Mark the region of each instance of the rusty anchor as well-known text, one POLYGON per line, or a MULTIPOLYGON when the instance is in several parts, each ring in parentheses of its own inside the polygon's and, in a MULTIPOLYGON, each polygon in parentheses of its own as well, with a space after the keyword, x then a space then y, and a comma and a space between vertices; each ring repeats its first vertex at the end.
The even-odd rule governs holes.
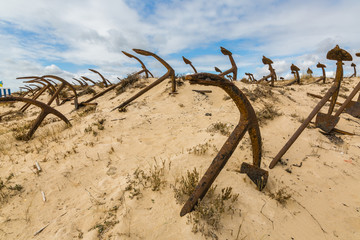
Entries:
POLYGON ((308 75, 311 79, 312 77, 313 71, 309 68, 308 67, 307 72, 308 75))
POLYGON ((333 60, 337 60, 337 67, 336 76, 335 80, 333 84, 313 110, 296 131, 275 157, 272 161, 269 166, 270 169, 274 168, 277 163, 292 145, 300 135, 306 127, 314 117, 332 96, 331 103, 328 113, 332 113, 334 105, 335 105, 342 77, 342 60, 349 61, 346 59, 352 59, 351 55, 344 50, 340 49, 338 45, 327 53, 327 58, 333 60))
POLYGON ((97 83, 89 78, 84 76, 81 76, 81 80, 82 79, 85 81, 87 81, 93 84, 94 86, 98 84, 97 83))
POLYGON ((66 123, 66 124, 71 125, 71 124, 67 118, 61 113, 48 105, 39 101, 31 99, 19 97, 7 97, 5 98, 0 98, 0 102, 10 102, 19 101, 34 105, 40 107, 42 110, 38 117, 36 119, 34 123, 29 131, 26 136, 26 140, 32 139, 31 138, 45 117, 49 114, 53 114, 58 117, 66 123))
POLYGON ((84 87, 88 85, 85 81, 81 81, 80 79, 74 78, 72 79, 74 80, 80 84, 80 87, 84 87))
POLYGON ((232 76, 227 74, 232 73, 233 73, 233 76, 229 78, 234 81, 238 80, 237 79, 237 67, 235 62, 232 56, 232 53, 228 50, 222 47, 220 47, 221 51, 223 55, 227 55, 228 56, 232 66, 231 68, 227 70, 222 72, 219 68, 215 67, 215 71, 219 72, 219 76, 232 76))
POLYGON ((354 74, 351 75, 350 78, 352 77, 356 77, 356 65, 357 64, 353 63, 352 62, 351 67, 353 67, 354 71, 354 74))
POLYGON ((318 63, 316 66, 317 68, 321 68, 322 70, 323 76, 321 77, 317 80, 315 81, 317 82, 321 80, 323 80, 323 83, 325 83, 326 79, 326 75, 325 71, 326 65, 322 64, 319 62, 318 63))
POLYGON ((192 65, 192 62, 183 56, 182 55, 183 60, 185 63, 186 64, 190 65, 194 71, 196 74, 197 72, 196 68, 192 65))
POLYGON ((256 81, 252 73, 245 73, 245 75, 247 75, 249 79, 250 82, 252 83, 256 81))
POLYGON ((141 90, 136 94, 118 106, 111 110, 113 111, 116 109, 122 109, 128 105, 130 103, 151 89, 155 86, 162 82, 167 78, 170 77, 171 79, 172 85, 172 89, 171 93, 176 93, 176 92, 175 71, 173 69, 168 63, 161 58, 155 54, 148 51, 143 50, 139 49, 132 49, 137 53, 146 56, 151 56, 158 60, 162 65, 166 67, 168 71, 161 77, 154 82, 149 85, 141 90))
MULTIPOLYGON (((343 80, 343 61, 352 61, 352 56, 346 51, 342 49, 341 50, 338 45, 327 53, 327 59, 332 60, 337 60, 337 66, 336 73, 334 83, 337 87, 337 89, 333 95, 330 104, 327 114, 319 112, 316 118, 315 125, 327 133, 331 131, 339 121, 339 116, 349 102, 345 101, 346 105, 340 107, 341 111, 339 111, 333 116, 331 115, 334 109, 339 92, 342 80, 343 80)), ((351 101, 352 97, 350 100, 351 101)))
POLYGON ((93 69, 88 69, 91 71, 98 74, 100 76, 105 87, 108 87, 108 85, 112 85, 112 83, 107 79, 99 72, 93 69))
POLYGON ((277 79, 277 77, 275 71, 272 66, 273 62, 271 59, 267 58, 264 55, 262 59, 263 64, 268 65, 269 67, 270 74, 267 76, 265 76, 265 80, 266 79, 270 77, 271 79, 271 81, 270 86, 274 87, 274 83, 277 79))
MULTIPOLYGON (((78 109, 78 102, 77 93, 74 87, 68 82, 62 78, 54 75, 45 75, 41 77, 34 76, 22 77, 16 78, 19 79, 41 79, 41 81, 47 81, 49 84, 49 78, 52 79, 53 79, 58 81, 62 83, 59 85, 58 86, 56 90, 51 97, 47 104, 50 105, 56 99, 54 98, 58 98, 59 93, 67 86, 74 94, 74 101, 75 109, 78 109)), ((47 85, 41 89, 34 97, 33 100, 35 100, 47 89, 51 87, 47 85)), ((23 108, 20 109, 22 112, 26 110, 30 104, 29 105, 28 103, 24 105, 24 107, 26 106, 25 110, 22 110, 23 108)))
POLYGON ((23 87, 19 87, 20 90, 22 94, 21 93, 22 97, 24 97, 30 93, 32 93, 33 95, 34 92, 32 88, 25 86, 23 87), (28 91, 22 91, 23 89, 26 90, 28 91))
POLYGON ((142 73, 145 73, 146 78, 149 78, 149 73, 153 79, 154 78, 153 74, 147 69, 145 65, 140 59, 135 56, 124 51, 121 52, 127 56, 127 57, 136 59, 141 65, 142 66, 142 70, 139 71, 135 74, 139 74, 138 75, 142 73))
POLYGON ((196 73, 198 74, 188 75, 184 78, 192 84, 198 84, 208 86, 216 86, 221 88, 232 98, 240 112, 240 119, 238 124, 222 147, 201 179, 193 192, 183 207, 180 213, 181 217, 193 210, 195 205, 205 196, 208 190, 235 150, 238 144, 247 131, 249 133, 252 145, 253 161, 252 165, 243 162, 240 171, 242 173, 246 173, 249 177, 257 186, 259 190, 262 190, 266 185, 268 177, 268 172, 260 168, 261 162, 261 147, 262 145, 260 131, 257 118, 253 109, 250 103, 244 94, 234 84, 223 77, 214 74, 206 73, 196 73))
POLYGON ((293 73, 297 76, 296 77, 295 79, 297 84, 300 84, 300 79, 299 72, 300 70, 296 65, 292 64, 290 68, 292 72, 295 72, 293 73))

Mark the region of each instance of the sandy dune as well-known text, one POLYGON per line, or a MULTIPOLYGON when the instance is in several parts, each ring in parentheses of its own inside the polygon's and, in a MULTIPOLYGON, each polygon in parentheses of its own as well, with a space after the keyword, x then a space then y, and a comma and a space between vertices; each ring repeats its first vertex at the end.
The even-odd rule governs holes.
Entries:
MULTIPOLYGON (((260 193, 247 176, 238 172, 242 161, 251 162, 251 146, 247 134, 242 140, 215 182, 217 186, 215 193, 220 193, 222 188, 231 187, 233 194, 239 194, 237 200, 229 204, 232 210, 223 212, 220 225, 216 231, 205 224, 203 232, 194 233, 194 219, 179 216, 182 205, 176 202, 173 188, 177 179, 196 168, 201 177, 228 136, 210 130, 214 123, 228 124, 230 132, 239 120, 239 112, 231 99, 227 99, 224 91, 218 88, 185 84, 179 87, 178 94, 169 95, 170 82, 165 81, 138 99, 123 112, 109 111, 140 89, 132 88, 117 96, 113 91, 96 100, 98 106, 92 111, 84 112, 89 106, 74 112, 70 102, 55 108, 71 120, 72 127, 67 127, 54 116, 49 114, 47 124, 39 128, 29 142, 16 140, 11 130, 35 118, 39 108, 31 107, 25 115, 0 122, 0 177, 5 187, 0 188, 0 239, 240 239, 360 239, 360 120, 343 113, 337 128, 355 133, 355 136, 341 135, 325 136, 310 124, 283 158, 283 162, 270 171, 268 166, 273 158, 310 112, 319 100, 306 95, 307 91, 322 95, 331 85, 329 79, 327 84, 308 84, 277 88, 236 82, 237 86, 248 96, 256 112, 263 117, 265 108, 270 106, 278 114, 272 119, 261 119, 261 132, 263 143, 262 167, 269 171, 269 180, 265 189, 260 193), (154 191, 139 184, 137 193, 128 189, 129 181, 136 179, 134 172, 139 169, 148 174, 150 170, 161 169, 161 179, 160 190, 154 191), (213 90, 205 96, 191 90, 194 89, 213 90), (43 170, 39 173, 34 167, 36 160, 43 170), (45 203, 41 191, 45 196, 45 203)), ((345 78, 340 96, 348 95, 360 78, 345 78)), ((20 108, 22 103, 0 105, 1 112, 20 108)), ((79 101, 87 99, 91 95, 83 95, 79 101)), ((147 84, 155 79, 142 80, 147 84)), ((327 112, 328 103, 322 111, 327 112)), ((341 96, 338 101, 345 101, 341 96)))

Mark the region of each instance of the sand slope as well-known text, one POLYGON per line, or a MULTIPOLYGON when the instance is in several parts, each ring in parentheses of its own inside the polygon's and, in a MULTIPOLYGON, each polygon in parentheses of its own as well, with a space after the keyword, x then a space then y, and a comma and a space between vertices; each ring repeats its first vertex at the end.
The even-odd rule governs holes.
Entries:
MULTIPOLYGON (((71 119, 72 127, 68 128, 53 116, 48 116, 48 124, 39 128, 32 140, 27 142, 15 140, 10 129, 35 118, 39 108, 31 107, 24 117, 0 122, 0 177, 7 186, 20 185, 24 188, 20 191, 2 190, 7 193, 0 206, 0 239, 203 239, 212 237, 192 232, 192 224, 188 224, 188 218, 179 216, 182 205, 176 203, 172 186, 176 179, 195 167, 202 176, 227 137, 217 132, 208 131, 210 126, 217 122, 226 123, 230 126, 236 126, 240 114, 231 99, 224 99, 225 93, 220 88, 191 85, 187 83, 179 88, 177 95, 168 95, 170 84, 165 81, 137 100, 127 108, 127 112, 109 111, 138 91, 136 87, 116 97, 114 90, 96 100, 98 105, 95 111, 78 116, 84 109, 74 111, 69 102, 55 108, 71 119), (149 188, 142 189, 139 198, 129 198, 130 192, 125 190, 137 167, 146 171, 155 165, 161 166, 164 161, 164 183, 160 191, 153 191, 149 188), (194 154, 191 149, 205 143, 209 145, 204 154, 194 154), (192 89, 213 90, 206 96, 192 91, 192 89), (101 119, 105 119, 103 131, 95 124, 101 119), (36 174, 35 161, 39 162, 43 172, 36 174), (36 236, 33 235, 45 226, 48 226, 36 236), (43 201, 41 191, 45 192, 46 202, 43 201)), ((248 177, 237 172, 242 162, 252 162, 251 150, 248 135, 243 139, 216 180, 217 190, 229 186, 240 196, 232 206, 236 211, 222 215, 222 226, 216 233, 218 239, 360 239, 360 120, 343 113, 337 128, 358 134, 354 136, 338 135, 330 139, 314 128, 307 128, 283 158, 285 165, 278 164, 272 171, 268 169, 269 163, 310 112, 319 100, 307 96, 306 91, 323 95, 331 84, 294 85, 282 88, 272 88, 236 82, 237 86, 247 94, 254 94, 252 103, 255 110, 260 113, 267 103, 273 105, 280 115, 261 124, 263 147, 262 168, 269 170, 269 181, 263 192, 259 192, 248 177), (282 204, 273 197, 280 192, 286 193, 289 198, 282 204), (258 90, 269 93, 262 97, 257 97, 258 90), (301 167, 293 166, 302 163, 301 167)), ((342 94, 348 95, 360 78, 344 79, 342 94)), ((0 106, 1 112, 19 108, 22 104, 17 102, 14 108, 7 105, 0 106)), ((80 101, 91 97, 86 95, 81 97, 80 101)), ((327 105, 321 112, 327 112, 327 105)))

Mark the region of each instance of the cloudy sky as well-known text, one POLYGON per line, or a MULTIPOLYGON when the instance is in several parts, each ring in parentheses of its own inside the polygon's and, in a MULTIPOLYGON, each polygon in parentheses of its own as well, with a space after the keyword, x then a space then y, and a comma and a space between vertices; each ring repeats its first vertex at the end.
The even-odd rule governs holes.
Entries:
MULTIPOLYGON (((177 0, 168 1, 122 0, 50 0, 0 0, 0 78, 4 83, 4 87, 17 88, 23 83, 15 78, 20 76, 54 74, 69 80, 73 77, 84 75, 97 80, 97 75, 88 71, 87 68, 95 68, 111 80, 115 80, 140 69, 140 65, 133 59, 128 58, 120 52, 123 50, 136 55, 131 49, 138 48, 154 52, 165 60, 180 74, 192 73, 191 67, 183 63, 181 56, 188 58, 199 71, 214 72, 214 65, 225 71, 231 66, 227 57, 221 54, 220 45, 232 52, 238 67, 238 77, 243 78, 245 72, 251 72, 258 78, 268 74, 267 67, 263 65, 261 59, 263 55, 273 60, 278 76, 290 77, 290 64, 295 63, 304 73, 309 66, 319 76, 321 71, 315 67, 318 61, 327 65, 327 74, 332 75, 335 69, 335 62, 326 60, 326 53, 337 44, 352 54, 355 63, 360 67, 360 58, 355 56, 355 52, 360 52, 360 0, 354 0, 304 0, 300 1, 296 0, 177 0)), ((155 75, 160 76, 166 71, 154 58, 137 55, 155 75)), ((348 61, 345 65, 345 75, 351 75, 353 71, 348 61)))

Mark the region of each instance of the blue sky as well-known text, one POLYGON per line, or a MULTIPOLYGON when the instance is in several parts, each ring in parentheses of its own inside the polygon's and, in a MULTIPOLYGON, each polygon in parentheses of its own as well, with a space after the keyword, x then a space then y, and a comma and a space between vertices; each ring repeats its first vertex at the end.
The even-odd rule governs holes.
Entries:
MULTIPOLYGON (((333 0, 304 1, 262 0, 190 0, 159 1, 121 0, 79 0, 75 1, 65 0, 44 1, 2 0, 0 4, 0 77, 6 87, 17 89, 23 83, 15 78, 20 76, 53 74, 61 76, 68 80, 83 75, 97 80, 98 76, 86 69, 95 68, 111 80, 115 80, 140 69, 139 64, 133 59, 129 59, 120 52, 123 50, 136 55, 131 49, 138 48, 154 52, 165 60, 180 74, 193 72, 189 66, 184 64, 181 57, 184 56, 193 62, 198 71, 214 72, 214 65, 224 70, 231 67, 227 57, 221 54, 220 45, 232 52, 238 67, 238 78, 245 77, 244 72, 251 72, 258 78, 268 73, 267 67, 263 65, 261 59, 263 55, 273 60, 277 75, 286 78, 290 77, 290 64, 295 63, 304 73, 309 66, 317 76, 321 71, 315 67, 318 61, 327 65, 327 74, 331 76, 335 70, 335 63, 326 59, 326 52, 338 44, 352 54, 356 64, 360 66, 360 58, 355 56, 355 52, 360 52, 360 17, 360 1, 356 0, 333 1, 333 0)), ((166 70, 152 57, 138 56, 156 76, 161 76, 166 70)), ((353 71, 349 63, 345 63, 345 75, 351 75, 353 71)))

